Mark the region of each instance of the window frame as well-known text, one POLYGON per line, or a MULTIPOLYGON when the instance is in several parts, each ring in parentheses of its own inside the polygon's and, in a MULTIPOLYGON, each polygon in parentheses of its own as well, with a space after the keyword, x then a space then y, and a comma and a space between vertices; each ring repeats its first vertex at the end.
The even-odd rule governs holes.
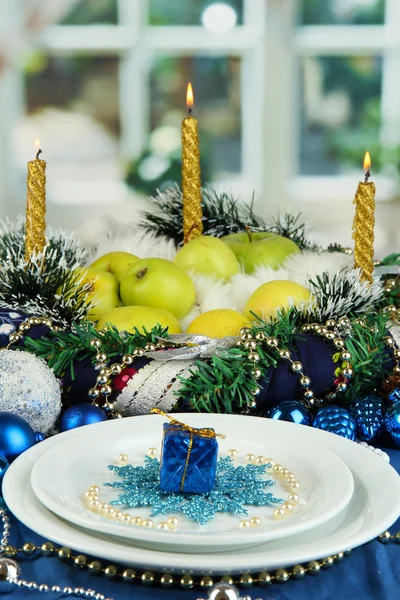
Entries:
MULTIPOLYGON (((244 0, 244 24, 223 35, 206 32, 202 26, 152 26, 147 24, 148 0, 118 0, 118 25, 57 25, 48 27, 41 36, 40 45, 53 55, 90 54, 107 54, 120 57, 119 84, 121 134, 121 156, 126 159, 138 156, 147 144, 149 132, 149 92, 147 64, 152 53, 161 52, 178 55, 193 55, 200 52, 212 55, 230 54, 241 58, 242 109, 241 114, 242 146, 242 172, 225 182, 216 182, 242 194, 242 200, 249 200, 255 190, 255 208, 264 215, 275 214, 308 202, 338 201, 349 202, 357 178, 338 175, 334 177, 298 175, 299 126, 296 112, 297 96, 296 60, 302 56, 323 56, 378 55, 383 57, 381 108, 382 118, 381 140, 387 145, 397 145, 400 141, 400 99, 397 80, 400 64, 400 3, 396 0, 386 0, 384 26, 296 25, 296 7, 293 0, 244 0)), ((0 192, 12 202, 18 192, 9 164, 12 153, 11 132, 24 110, 23 77, 15 63, 0 79, 0 106, 3 114, 11 115, 6 121, 4 135, 0 137, 0 192)), ((387 200, 395 195, 393 181, 382 175, 374 177, 378 189, 377 200, 387 200)), ((2 15, 12 23, 22 22, 22 11, 18 2, 10 3, 6 2, 2 15)), ((3 201, 0 205, 0 217, 8 213, 3 201)))

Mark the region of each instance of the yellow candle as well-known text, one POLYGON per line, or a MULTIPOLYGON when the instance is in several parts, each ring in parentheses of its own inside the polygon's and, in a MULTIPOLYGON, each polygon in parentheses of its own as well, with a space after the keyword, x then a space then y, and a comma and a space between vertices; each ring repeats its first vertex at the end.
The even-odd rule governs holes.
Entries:
POLYGON ((369 282, 373 281, 374 259, 374 235, 375 213, 375 183, 369 182, 371 161, 369 152, 366 152, 364 159, 365 181, 359 183, 356 195, 353 202, 356 206, 356 211, 353 223, 353 239, 355 240, 354 257, 354 267, 362 270, 362 280, 369 282))
POLYGON ((189 116, 182 121, 182 183, 183 205, 183 225, 184 243, 186 243, 202 234, 203 229, 202 220, 201 195, 201 181, 200 160, 199 143, 198 122, 191 114, 193 103, 193 93, 191 83, 189 82, 187 90, 187 104, 189 111, 189 116))
POLYGON ((38 148, 35 160, 28 162, 27 189, 26 220, 25 251, 25 259, 28 261, 34 252, 43 252, 46 242, 45 235, 46 221, 45 223, 46 203, 46 193, 45 189, 46 177, 46 161, 39 158, 41 151, 39 148, 40 141, 36 140, 35 148, 38 148))

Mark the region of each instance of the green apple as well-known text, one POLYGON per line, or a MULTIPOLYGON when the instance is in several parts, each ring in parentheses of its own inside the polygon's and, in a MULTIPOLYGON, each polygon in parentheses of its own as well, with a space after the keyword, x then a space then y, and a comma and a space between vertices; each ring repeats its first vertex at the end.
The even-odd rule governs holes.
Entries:
POLYGON ((134 331, 135 327, 141 332, 145 328, 148 332, 158 324, 164 327, 168 327, 169 333, 173 334, 181 332, 180 324, 174 315, 167 311, 161 309, 151 308, 144 306, 126 306, 124 307, 114 308, 103 315, 96 324, 96 328, 100 330, 104 329, 107 325, 113 325, 120 331, 124 330, 130 332, 134 331))
MULTIPOLYGON (((103 314, 111 309, 121 305, 119 294, 119 285, 116 277, 112 274, 102 270, 90 267, 80 268, 75 270, 76 282, 79 287, 86 285, 89 289, 87 298, 87 302, 91 304, 91 308, 88 316, 89 320, 96 322, 103 314)), ((62 295, 62 288, 56 291, 62 295)))
POLYGON ((138 305, 167 310, 180 319, 187 315, 194 305, 196 295, 194 283, 187 273, 172 262, 164 259, 151 258, 139 260, 135 265, 128 268, 121 282, 120 289, 120 295, 124 306, 138 305))
POLYGON ((261 265, 270 267, 276 269, 280 267, 288 256, 292 254, 301 252, 298 246, 290 239, 274 233, 266 232, 248 232, 229 234, 221 239, 232 249, 245 272, 249 274, 253 273, 256 268, 261 265))
POLYGON ((238 261, 233 251, 221 239, 210 236, 199 236, 186 244, 179 250, 175 257, 174 262, 181 268, 195 273, 227 280, 239 272, 239 266, 238 261))
POLYGON ((291 281, 283 280, 274 280, 260 286, 249 298, 244 308, 243 313, 249 321, 256 321, 255 315, 261 319, 269 319, 275 317, 279 309, 287 309, 292 305, 297 305, 303 302, 310 301, 312 298, 309 290, 300 284, 291 281))
POLYGON ((130 253, 116 251, 107 253, 94 261, 90 266, 96 268, 112 273, 117 279, 120 282, 128 267, 134 264, 140 260, 140 258, 130 253))

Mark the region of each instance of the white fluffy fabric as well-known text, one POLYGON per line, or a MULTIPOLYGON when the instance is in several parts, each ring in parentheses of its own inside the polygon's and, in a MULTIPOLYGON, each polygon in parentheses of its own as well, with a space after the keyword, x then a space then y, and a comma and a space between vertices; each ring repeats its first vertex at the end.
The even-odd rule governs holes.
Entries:
POLYGON ((156 238, 147 234, 141 230, 131 228, 126 235, 119 235, 101 242, 89 259, 88 264, 107 253, 114 251, 122 251, 131 253, 142 258, 163 258, 168 260, 172 260, 176 254, 176 250, 173 241, 163 238, 156 238))
MULTIPOLYGON (((190 312, 181 322, 182 330, 186 331, 189 324, 200 314, 210 310, 226 308, 242 311, 248 299, 260 285, 275 280, 291 280, 303 285, 318 275, 327 272, 332 276, 345 267, 352 268, 354 257, 340 253, 316 252, 306 251, 300 254, 295 254, 288 258, 281 268, 274 270, 266 266, 258 267, 253 274, 249 275, 241 272, 227 282, 218 279, 190 273, 196 288, 196 304, 190 312)), ((123 251, 130 252, 142 258, 152 257, 173 260, 176 252, 173 242, 164 238, 155 238, 138 230, 132 230, 126 235, 122 235, 101 243, 91 257, 89 262, 110 251, 123 251)))

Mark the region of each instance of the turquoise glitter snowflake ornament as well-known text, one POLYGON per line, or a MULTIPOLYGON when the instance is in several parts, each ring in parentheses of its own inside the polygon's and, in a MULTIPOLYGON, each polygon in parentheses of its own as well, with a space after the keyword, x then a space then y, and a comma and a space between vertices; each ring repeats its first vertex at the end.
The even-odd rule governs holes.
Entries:
POLYGON ((280 504, 284 501, 265 490, 275 485, 273 480, 265 477, 269 464, 261 465, 248 464, 243 466, 235 466, 230 456, 218 459, 215 485, 212 491, 202 494, 191 494, 179 492, 170 493, 162 491, 160 487, 160 463, 158 459, 145 457, 144 462, 146 466, 137 466, 129 465, 123 466, 109 465, 109 469, 118 475, 123 481, 108 482, 103 485, 122 490, 117 499, 110 502, 111 506, 123 506, 131 508, 150 506, 152 517, 160 514, 181 513, 191 520, 203 525, 213 518, 220 512, 242 515, 248 515, 246 506, 263 506, 280 504))

